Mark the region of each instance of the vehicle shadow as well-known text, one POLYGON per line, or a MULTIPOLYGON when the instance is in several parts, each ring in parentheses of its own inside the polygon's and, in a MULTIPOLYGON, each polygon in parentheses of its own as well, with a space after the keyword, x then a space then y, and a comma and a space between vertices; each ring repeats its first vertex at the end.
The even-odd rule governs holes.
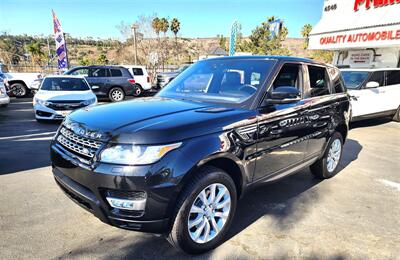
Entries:
MULTIPOLYGON (((307 168, 278 182, 261 186, 249 192, 239 201, 235 216, 227 237, 226 242, 243 231, 258 220, 264 217, 268 217, 273 219, 273 227, 267 227, 262 231, 266 234, 272 233, 274 229, 285 231, 291 230, 298 222, 307 217, 310 211, 318 201, 326 194, 326 190, 321 194, 316 186, 323 181, 314 177, 307 168)), ((97 255, 101 255, 107 258, 142 259, 184 259, 188 258, 199 259, 207 259, 214 258, 215 250, 198 256, 189 256, 174 249, 164 238, 146 234, 140 234, 138 239, 136 233, 136 238, 128 243, 126 238, 118 237, 110 237, 92 245, 85 245, 60 257, 67 258, 73 257, 77 258, 88 257, 92 254, 97 255), (104 241, 110 248, 109 251, 103 245, 104 241)), ((362 147, 356 140, 348 139, 345 145, 342 162, 339 166, 339 174, 358 157, 362 147)), ((273 257, 277 259, 287 259, 284 252, 281 253, 284 255, 273 257)), ((238 256, 228 254, 227 259, 238 259, 238 256)), ((339 255, 334 259, 345 259, 339 255)), ((320 258, 316 255, 316 259, 320 258)))
POLYGON ((354 123, 350 123, 350 130, 353 129, 358 128, 371 127, 379 125, 388 123, 392 121, 392 118, 390 117, 383 117, 381 118, 377 118, 365 120, 353 122, 354 123))

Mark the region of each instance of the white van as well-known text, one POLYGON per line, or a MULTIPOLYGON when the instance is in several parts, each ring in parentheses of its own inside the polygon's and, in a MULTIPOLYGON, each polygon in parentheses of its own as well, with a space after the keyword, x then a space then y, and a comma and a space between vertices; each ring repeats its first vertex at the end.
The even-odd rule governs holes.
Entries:
POLYGON ((135 65, 121 65, 124 67, 128 69, 134 78, 136 84, 140 86, 142 90, 147 91, 151 89, 152 88, 151 83, 150 77, 147 71, 145 66, 135 65))

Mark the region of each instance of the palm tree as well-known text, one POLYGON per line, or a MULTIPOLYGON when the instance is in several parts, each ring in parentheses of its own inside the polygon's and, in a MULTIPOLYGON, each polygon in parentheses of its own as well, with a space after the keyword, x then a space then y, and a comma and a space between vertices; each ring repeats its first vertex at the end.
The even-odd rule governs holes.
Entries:
POLYGON ((309 40, 309 36, 312 30, 312 25, 310 24, 305 24, 302 29, 301 31, 301 35, 305 38, 304 47, 304 49, 307 49, 308 48, 309 40))
POLYGON ((155 32, 156 32, 158 38, 159 38, 160 30, 160 19, 157 17, 155 17, 152 21, 152 27, 155 32))
POLYGON ((168 32, 169 27, 169 23, 167 19, 165 18, 161 18, 159 23, 159 27, 160 31, 164 33, 164 38, 166 35, 167 30, 168 32))
POLYGON ((32 63, 35 64, 35 63, 39 66, 45 54, 44 53, 40 42, 34 42, 27 45, 27 51, 28 51, 32 58, 32 63))
POLYGON ((180 29, 180 23, 178 19, 177 18, 173 18, 171 22, 170 28, 173 33, 175 37, 175 42, 177 42, 177 35, 180 29))

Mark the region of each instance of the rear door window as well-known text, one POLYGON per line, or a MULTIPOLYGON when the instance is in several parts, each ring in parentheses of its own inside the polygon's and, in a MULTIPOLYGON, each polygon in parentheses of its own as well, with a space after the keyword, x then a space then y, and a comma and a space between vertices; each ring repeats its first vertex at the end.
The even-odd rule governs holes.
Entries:
POLYGON ((329 77, 325 68, 324 67, 314 66, 308 65, 309 77, 310 83, 310 87, 309 96, 312 97, 321 96, 330 94, 329 85, 329 77))
POLYGON ((74 75, 87 76, 89 75, 89 69, 87 68, 80 68, 82 69, 77 69, 71 72, 70 75, 74 75))
POLYGON ((111 77, 122 77, 122 74, 121 70, 117 69, 110 69, 111 77))
POLYGON ((390 71, 386 71, 386 84, 387 86, 394 85, 399 85, 400 83, 400 70, 392 70, 390 71))
POLYGON ((91 72, 91 77, 107 77, 107 70, 103 68, 93 68, 91 72))

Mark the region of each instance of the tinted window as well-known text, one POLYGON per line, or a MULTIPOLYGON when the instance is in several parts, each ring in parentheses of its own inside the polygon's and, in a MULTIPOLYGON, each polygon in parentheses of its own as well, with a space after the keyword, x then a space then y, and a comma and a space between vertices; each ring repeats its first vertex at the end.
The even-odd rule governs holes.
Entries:
POLYGON ((369 82, 378 82, 379 84, 379 86, 384 86, 384 72, 382 71, 376 71, 378 72, 373 72, 372 76, 370 77, 369 82))
POLYGON ((106 77, 107 75, 106 69, 102 68, 94 68, 96 69, 92 69, 91 77, 106 77))
POLYGON ((392 71, 387 71, 386 74, 386 85, 395 85, 400 84, 400 70, 394 70, 392 71))
POLYGON ((300 79, 301 65, 297 64, 285 64, 281 69, 273 84, 273 88, 275 89, 279 87, 288 86, 297 87, 300 91, 301 89, 301 85, 300 87, 301 81, 300 79))
POLYGON ((122 77, 122 73, 121 70, 117 69, 110 69, 111 75, 111 77, 122 77))
POLYGON ((329 78, 326 69, 322 67, 314 66, 308 66, 309 75, 310 83, 310 93, 309 93, 311 97, 327 95, 330 94, 329 87, 329 78))
POLYGON ((53 91, 85 91, 90 89, 85 80, 84 79, 76 78, 55 78, 49 77, 51 78, 45 78, 40 89, 42 90, 53 91))
POLYGON ((351 89, 356 89, 360 87, 362 85, 369 75, 369 72, 361 71, 343 71, 342 74, 345 84, 346 88, 351 89))
POLYGON ((143 70, 140 68, 132 68, 133 74, 139 76, 140 76, 144 75, 143 70))
POLYGON ((192 100, 204 100, 210 102, 229 104, 240 104, 255 94, 257 90, 262 84, 268 75, 275 61, 271 60, 260 60, 234 59, 230 60, 226 59, 219 59, 211 60, 212 59, 198 62, 190 67, 180 74, 163 89, 157 95, 162 97, 181 98, 192 100), (258 81, 253 79, 258 76, 258 81))
POLYGON ((69 73, 67 74, 72 75, 88 76, 89 74, 89 69, 87 68, 80 68, 82 69, 77 69, 72 71, 69 73))

